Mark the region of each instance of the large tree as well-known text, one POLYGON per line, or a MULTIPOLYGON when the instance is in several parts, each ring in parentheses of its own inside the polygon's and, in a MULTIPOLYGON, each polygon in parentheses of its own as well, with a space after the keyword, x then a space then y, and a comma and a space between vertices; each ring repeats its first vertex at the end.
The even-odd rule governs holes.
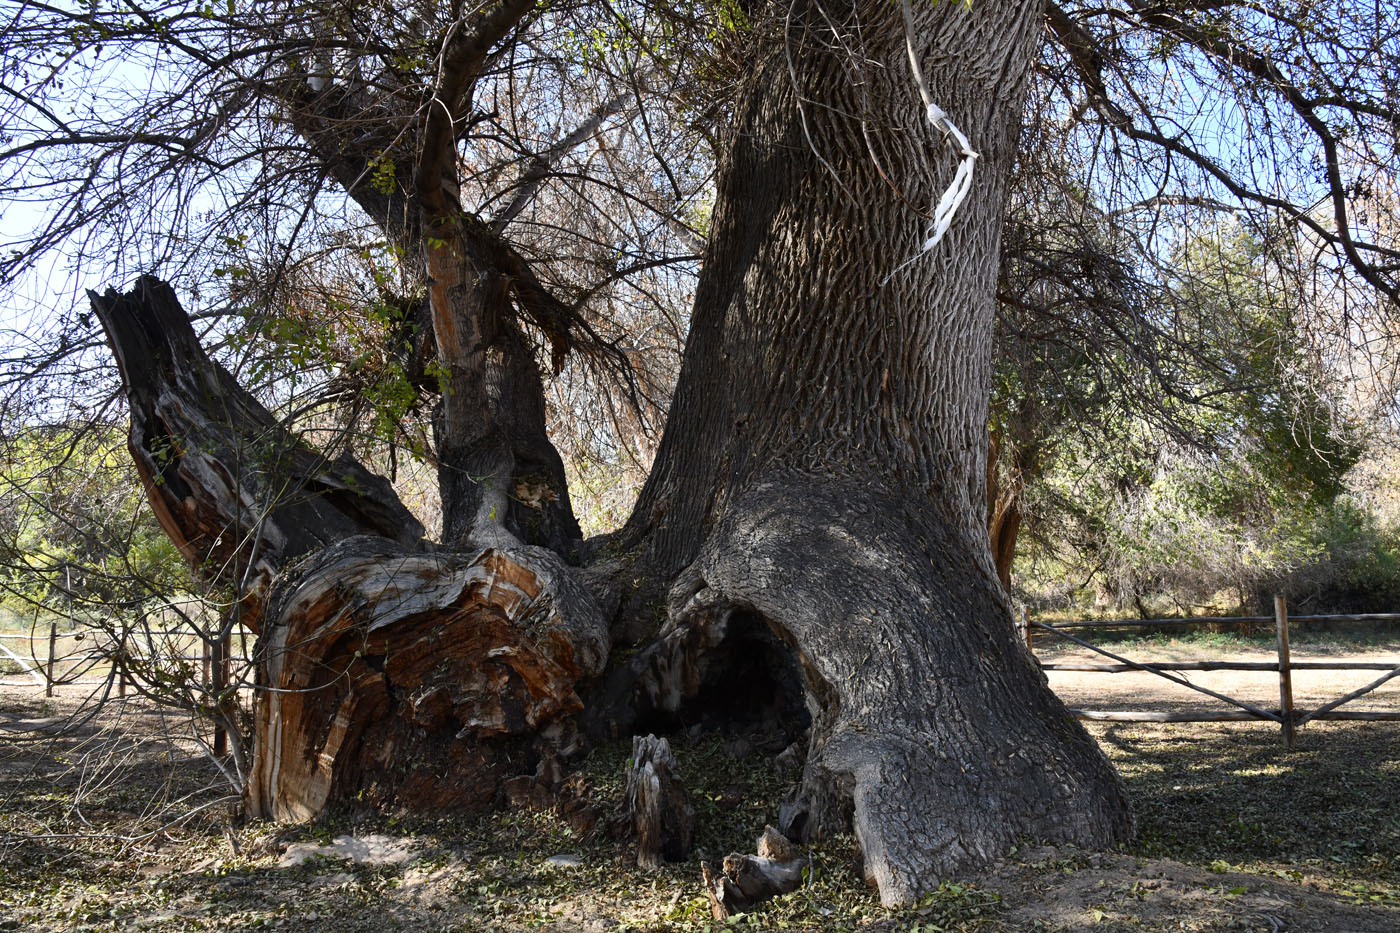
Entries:
MULTIPOLYGON (((414 391, 432 399, 444 532, 435 547, 386 484, 340 447, 328 453, 293 431, 204 352, 172 289, 151 278, 92 299, 119 364, 131 415, 131 448, 160 521, 196 568, 236 590, 239 620, 258 630, 262 682, 248 803, 257 814, 300 818, 353 798, 423 807, 486 806, 523 780, 549 786, 589 738, 690 722, 758 725, 806 737, 806 769, 781 817, 786 831, 808 837, 853 826, 885 902, 909 901, 946 873, 993 857, 1022 835, 1101 846, 1122 839, 1131 825, 1121 785, 1094 744, 1051 693, 1015 634, 986 537, 987 403, 1005 206, 1031 72, 1038 67, 1065 88, 1062 118, 1165 156, 1150 210, 1182 198, 1181 161, 1267 220, 1299 226, 1383 295, 1394 297, 1393 231, 1368 238, 1350 222, 1339 131, 1317 113, 1341 99, 1368 131, 1396 123, 1376 81, 1316 91, 1260 55, 1271 42, 1383 60, 1395 41, 1349 20, 1356 48, 1321 35, 1309 9, 1274 15, 1243 4, 1124 4, 1080 11, 1032 2, 720 4, 720 30, 666 7, 500 3, 391 10, 326 5, 84 13, 44 9, 22 20, 91 45, 141 40, 193 64, 179 90, 121 137, 95 122, 69 123, 42 105, 45 77, 14 95, 34 125, 53 124, 5 151, 8 166, 41 150, 73 154, 72 223, 102 175, 130 155, 156 193, 163 172, 253 172, 252 201, 285 196, 278 183, 335 184, 379 230, 404 284, 393 320, 402 323, 414 391), (685 192, 647 114, 695 117, 679 140, 715 139, 724 152, 680 375, 656 461, 629 523, 604 541, 579 542, 560 459, 548 438, 539 357, 587 353, 627 378, 628 351, 600 335, 588 301, 621 278, 685 259, 682 251, 636 254, 637 229, 603 234, 580 198, 535 240, 508 228, 549 177, 619 194, 609 209, 649 211, 658 232, 686 225, 685 192), (1249 78, 1235 99, 1290 109, 1327 156, 1320 189, 1335 209, 1329 220, 1238 178, 1205 147, 1114 100, 1151 76, 1162 41, 1170 59, 1249 78), (629 144, 590 148, 606 171, 559 164, 611 116, 631 106, 638 128, 629 144), (520 126, 539 111, 581 112, 576 129, 543 143, 520 126), (550 265, 577 235, 588 276, 550 265), (624 68, 606 68, 617 51, 644 50, 624 68), (664 620, 640 611, 664 593, 664 620)), ((272 245, 295 233, 310 208, 268 222, 272 245)), ((1372 181, 1390 164, 1363 151, 1350 157, 1372 181)), ((128 207, 120 184, 99 207, 111 218, 128 207)), ((1109 197, 1089 179, 1081 197, 1109 197)))

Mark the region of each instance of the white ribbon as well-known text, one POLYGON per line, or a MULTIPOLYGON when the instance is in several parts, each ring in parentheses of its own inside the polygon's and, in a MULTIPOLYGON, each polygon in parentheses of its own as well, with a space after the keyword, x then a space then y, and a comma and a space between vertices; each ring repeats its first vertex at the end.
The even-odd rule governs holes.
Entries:
POLYGON ((943 132, 945 140, 956 146, 961 159, 953 180, 933 207, 932 231, 918 253, 891 272, 884 282, 938 244, 948 230, 956 213, 970 190, 974 168, 978 155, 971 147, 966 135, 951 121, 946 113, 934 102, 916 53, 913 40, 914 28, 909 0, 901 0, 906 40, 906 48, 916 86, 926 109, 927 118, 933 127, 943 132))

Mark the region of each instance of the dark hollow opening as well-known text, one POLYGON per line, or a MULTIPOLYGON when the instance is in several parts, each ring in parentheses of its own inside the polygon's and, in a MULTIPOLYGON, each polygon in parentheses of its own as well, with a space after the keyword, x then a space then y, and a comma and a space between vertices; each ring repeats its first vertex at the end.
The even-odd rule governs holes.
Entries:
POLYGON ((804 736, 811 723, 803 677, 794 646, 779 636, 760 614, 745 610, 735 610, 728 619, 724 639, 700 658, 700 683, 698 689, 683 700, 677 712, 653 711, 635 724, 634 733, 671 733, 688 730, 750 736, 761 749, 781 749, 804 736))

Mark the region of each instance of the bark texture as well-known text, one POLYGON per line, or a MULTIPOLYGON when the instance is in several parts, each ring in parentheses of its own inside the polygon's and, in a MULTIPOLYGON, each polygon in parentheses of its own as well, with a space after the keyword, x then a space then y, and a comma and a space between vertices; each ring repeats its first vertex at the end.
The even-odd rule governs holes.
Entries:
POLYGON ((1025 485, 1024 461, 1034 458, 1034 454, 1019 446, 1013 453, 1012 462, 1008 465, 1003 464, 1002 441, 994 432, 990 437, 987 471, 987 526, 990 549, 996 572, 1003 587, 1009 595, 1016 548, 1022 521, 1022 497, 1025 485))
MULTIPOLYGON (((805 838, 853 827, 886 904, 912 901, 948 874, 997 856, 1020 835, 1093 846, 1120 841, 1131 827, 1124 792, 1104 757, 1048 689, 1016 634, 987 543, 987 413, 994 299, 1004 194, 1041 9, 1036 1, 916 4, 912 32, 887 0, 794 1, 770 15, 754 10, 752 73, 736 109, 733 146, 722 177, 680 383, 655 468, 620 542, 639 551, 626 573, 672 581, 667 618, 656 638, 595 693, 594 729, 631 729, 698 711, 809 732, 802 788, 783 809, 782 831, 805 838), (926 252, 930 207, 953 178, 960 156, 928 122, 905 55, 907 42, 923 64, 932 96, 980 153, 971 190, 946 237, 926 252)), ((192 422, 219 439, 218 425, 265 424, 278 455, 267 475, 290 474, 317 512, 289 512, 270 526, 290 542, 251 553, 268 592, 260 647, 265 676, 251 801, 255 813, 299 819, 351 795, 424 807, 486 806, 511 774, 525 796, 575 744, 571 723, 609 651, 608 619, 558 554, 519 543, 569 540, 568 516, 549 512, 536 537, 521 533, 520 501, 550 502, 520 471, 522 446, 509 431, 542 437, 543 414, 517 402, 537 398, 539 374, 503 309, 532 302, 528 278, 499 264, 450 182, 455 124, 468 111, 481 42, 495 42, 534 6, 503 0, 444 51, 444 109, 425 118, 415 181, 438 358, 446 375, 439 429, 449 552, 431 553, 397 525, 401 507, 366 474, 331 484, 226 377, 202 371, 141 379, 132 362, 142 334, 107 327, 137 405, 175 385, 159 416, 176 420, 182 403, 205 413, 192 422)), ((135 453, 148 459, 149 492, 193 562, 217 551, 225 529, 260 529, 259 489, 225 462, 163 474, 167 448, 183 463, 217 442, 146 415, 135 453)), ((539 452, 546 489, 564 497, 551 451, 539 452)), ((195 358, 193 338, 169 354, 195 358)))
MULTIPOLYGON (((121 372, 130 411, 129 449, 157 519, 188 561, 210 579, 232 586, 253 605, 260 603, 279 569, 286 563, 351 535, 379 535, 409 547, 422 539, 423 527, 399 501, 389 484, 345 454, 330 459, 292 435, 224 369, 207 358, 171 287, 153 277, 143 276, 129 293, 89 293, 91 304, 103 326, 121 372)), ((256 615, 245 613, 240 622, 254 626, 256 615)))
POLYGON ((663 571, 676 572, 695 557, 726 496, 770 468, 799 469, 819 475, 892 477, 957 507, 961 521, 985 534, 984 495, 994 296, 1004 198, 1031 51, 1039 31, 1039 3, 1023 1, 986 8, 917 4, 915 42, 936 101, 968 135, 979 156, 971 192, 942 243, 920 256, 929 228, 929 209, 957 170, 957 151, 929 126, 906 60, 906 40, 897 5, 869 2, 818 5, 797 0, 789 15, 759 30, 754 71, 746 87, 719 191, 680 382, 654 468, 626 530, 633 539, 647 538, 649 553, 663 571))
POLYGON ((757 855, 732 853, 724 858, 719 872, 713 871, 707 863, 701 862, 702 879, 714 919, 724 922, 733 914, 748 910, 762 901, 797 889, 802 883, 802 870, 808 861, 797 857, 791 842, 769 825, 756 843, 757 855))
POLYGON ((738 618, 759 621, 797 660, 813 725, 802 791, 785 809, 783 831, 806 837, 853 825, 885 903, 906 903, 936 885, 939 877, 1000 855, 1020 835, 1102 846, 1125 838, 1131 824, 1125 795, 1108 762, 1048 688, 1018 640, 987 544, 987 405, 1001 217, 1025 79, 1040 22, 1038 2, 916 5, 914 42, 933 95, 980 153, 972 188, 945 239, 922 256, 929 206, 954 175, 958 155, 928 124, 909 70, 898 6, 873 2, 806 4, 798 1, 763 33, 719 193, 685 364, 657 464, 626 531, 651 568, 678 577, 661 637, 631 664, 632 692, 621 705, 637 711, 678 709, 705 679, 703 670, 738 618))
MULTIPOLYGON (((517 322, 529 319, 547 338, 557 368, 570 347, 570 329, 577 317, 537 279, 527 262, 500 233, 461 202, 458 149, 471 126, 476 88, 492 54, 536 9, 532 0, 495 0, 465 11, 443 36, 435 73, 428 84, 397 85, 401 75, 383 75, 373 83, 356 76, 312 86, 298 84, 286 102, 288 117, 324 169, 403 252, 426 288, 430 332, 421 333, 422 348, 436 355, 435 388, 440 391, 433 428, 445 522, 443 543, 459 547, 534 544, 571 555, 581 536, 569 502, 562 462, 546 433, 543 388, 534 349, 517 322), (406 180, 376 181, 376 165, 410 165, 406 180)), ((332 61, 320 63, 327 74, 336 74, 332 61)))
POLYGON ((843 830, 848 816, 885 902, 906 903, 948 874, 999 856, 1021 835, 1097 846, 1123 838, 1129 827, 1126 801, 1111 766, 1046 685, 1016 636, 999 586, 959 532, 936 510, 857 483, 818 483, 797 475, 751 488, 733 506, 686 576, 693 595, 676 609, 675 630, 712 624, 719 614, 737 609, 759 615, 795 645, 816 707, 802 795, 784 813, 783 831, 801 837, 843 830))

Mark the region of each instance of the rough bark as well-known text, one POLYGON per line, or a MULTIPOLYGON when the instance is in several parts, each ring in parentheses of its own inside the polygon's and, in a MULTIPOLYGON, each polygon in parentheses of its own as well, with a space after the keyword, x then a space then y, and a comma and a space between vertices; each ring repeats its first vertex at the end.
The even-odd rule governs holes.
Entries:
POLYGON ((442 543, 460 546, 536 544, 571 556, 582 537, 571 508, 562 462, 546 433, 544 396, 535 350, 516 322, 528 319, 546 336, 557 365, 568 350, 573 316, 535 277, 522 255, 460 202, 457 158, 460 139, 470 126, 474 90, 491 52, 535 10, 531 0, 497 0, 471 10, 445 34, 436 72, 429 87, 387 87, 351 77, 317 86, 298 84, 286 103, 289 117, 328 176, 338 182, 416 267, 426 290, 430 331, 418 335, 424 348, 436 354, 435 389, 440 393, 433 427, 445 523, 442 543), (397 162, 412 167, 404 180, 377 181, 374 167, 397 162))
MULTIPOLYGON (((565 554, 582 537, 570 507, 562 462, 545 432, 543 391, 533 351, 513 322, 512 301, 530 302, 541 289, 520 260, 486 224, 463 209, 459 194, 457 141, 471 111, 475 86, 490 49, 531 13, 534 0, 497 0, 472 15, 462 30, 450 33, 443 49, 434 100, 423 110, 414 177, 414 193, 424 235, 421 245, 442 384, 442 397, 435 424, 446 545, 539 543, 565 554)), ((544 328, 563 345, 563 328, 544 328)))
POLYGON ((655 468, 624 537, 640 544, 645 565, 678 577, 661 637, 612 682, 621 718, 681 708, 707 680, 704 670, 738 618, 758 620, 801 670, 812 726, 802 791, 785 809, 784 831, 806 837, 853 826, 885 903, 908 902, 936 884, 939 877, 997 856, 1022 835, 1102 846, 1122 839, 1130 829, 1127 801, 1110 765, 1045 684, 1018 638, 988 548, 986 516, 987 415, 994 294, 1004 192, 1027 69, 1039 24, 1039 3, 915 5, 918 49, 933 95, 980 153, 972 190, 943 242, 914 261, 929 230, 923 212, 952 178, 958 156, 927 124, 907 64, 898 6, 857 2, 795 6, 762 39, 721 183, 684 368, 655 468))
MULTIPOLYGON (((997 856, 1020 835, 1096 846, 1121 840, 1131 825, 1122 788, 1098 749, 1049 690, 1016 635, 988 548, 985 492, 992 319, 1003 197, 1040 11, 1038 2, 917 4, 914 39, 934 96, 981 154, 971 192, 945 239, 923 254, 928 208, 951 180, 959 157, 929 125, 909 74, 899 7, 880 0, 794 4, 767 21, 754 14, 754 68, 736 111, 733 150, 723 173, 680 384, 654 471, 621 540, 642 552, 632 571, 675 581, 660 635, 597 693, 593 728, 636 728, 696 705, 719 723, 741 717, 774 729, 809 730, 802 788, 783 810, 783 831, 807 838, 853 827, 885 903, 905 903, 935 886, 940 876, 997 856)), ((298 818, 353 794, 426 806, 483 806, 508 774, 540 773, 536 759, 569 753, 580 688, 603 667, 609 636, 596 603, 552 552, 519 546, 506 500, 517 490, 506 408, 493 409, 493 387, 530 377, 514 350, 493 371, 490 354, 515 333, 494 318, 519 280, 465 258, 480 244, 452 189, 429 184, 451 148, 427 146, 417 180, 438 356, 448 373, 443 415, 444 485, 450 541, 483 546, 437 556, 377 537, 346 537, 276 578, 260 641, 264 666, 253 811, 298 818)), ((331 518, 361 531, 381 513, 352 501, 331 518)), ((448 96, 448 122, 428 129, 448 140, 471 83, 448 96)))

